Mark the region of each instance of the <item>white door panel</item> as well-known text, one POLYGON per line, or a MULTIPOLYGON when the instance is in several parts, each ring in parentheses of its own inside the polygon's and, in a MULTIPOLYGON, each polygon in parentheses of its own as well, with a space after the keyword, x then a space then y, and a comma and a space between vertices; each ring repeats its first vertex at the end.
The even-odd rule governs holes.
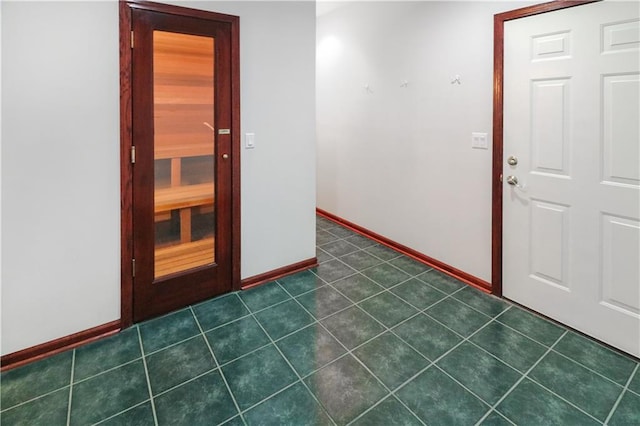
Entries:
POLYGON ((635 2, 610 2, 606 1, 504 22, 504 155, 518 158, 517 165, 504 164, 503 259, 503 294, 507 297, 636 356, 640 356, 640 47, 639 3, 635 2), (507 184, 507 176, 516 176, 519 186, 507 184))

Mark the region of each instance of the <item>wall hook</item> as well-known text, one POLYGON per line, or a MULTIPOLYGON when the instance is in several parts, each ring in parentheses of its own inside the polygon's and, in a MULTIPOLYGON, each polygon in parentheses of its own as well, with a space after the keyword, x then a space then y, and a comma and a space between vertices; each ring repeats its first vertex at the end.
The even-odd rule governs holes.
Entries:
POLYGON ((461 82, 460 75, 456 75, 452 78, 451 83, 452 84, 456 84, 461 85, 461 82))

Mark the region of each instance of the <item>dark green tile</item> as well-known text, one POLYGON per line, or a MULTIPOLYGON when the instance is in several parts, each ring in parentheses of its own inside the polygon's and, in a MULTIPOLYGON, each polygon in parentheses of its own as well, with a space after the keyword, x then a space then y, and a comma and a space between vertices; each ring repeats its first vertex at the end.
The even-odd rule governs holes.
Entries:
POLYGON ((391 333, 387 332, 355 350, 353 354, 357 357, 392 391, 428 365, 428 361, 418 353, 391 333))
POLYGON ((0 389, 1 400, 0 405, 3 410, 36 397, 69 385, 71 380, 71 371, 73 351, 69 351, 17 368, 2 373, 0 377, 1 384, 0 389))
POLYGON ((230 395, 218 370, 216 370, 172 390, 155 398, 155 406, 159 425, 194 425, 217 424, 238 414, 230 395))
POLYGON ((351 305, 352 303, 334 289, 328 286, 326 286, 317 290, 310 292, 298 297, 298 301, 314 316, 319 319, 321 319, 351 305))
POLYGON ((369 268, 381 263, 383 261, 371 255, 364 251, 358 251, 341 257, 339 259, 351 267, 359 271, 369 268))
POLYGON ((222 367, 223 372, 241 410, 245 410, 269 396, 297 380, 297 377, 273 345, 261 349, 222 367))
POLYGON ((489 408, 477 398, 435 367, 431 367, 402 388, 395 395, 408 406, 421 420, 430 425, 473 425, 480 419, 489 408))
POLYGON ((356 274, 333 283, 333 286, 354 302, 358 302, 366 298, 383 291, 383 288, 368 278, 360 274, 356 274))
POLYGON ((401 269, 411 275, 415 276, 423 273, 433 268, 406 256, 402 256, 397 258, 390 261, 391 264, 401 269))
POLYGON ((321 249, 332 255, 336 257, 344 256, 345 255, 359 250, 358 247, 344 240, 337 240, 324 245, 320 246, 321 249))
POLYGON ((292 386, 266 400, 245 413, 245 417, 247 424, 252 426, 285 425, 297 426, 332 425, 331 421, 322 408, 300 381, 292 386))
POLYGON ((553 425, 573 425, 577 426, 598 425, 599 423, 538 385, 525 378, 498 406, 497 410, 517 425, 528 426, 553 425))
POLYGON ((249 314, 249 312, 240 299, 236 292, 228 295, 221 296, 197 305, 193 306, 194 313, 203 330, 206 331, 242 317, 249 314))
POLYGON ((322 245, 336 240, 340 238, 339 237, 325 230, 320 230, 316 232, 316 244, 318 245, 322 245))
POLYGON ((410 280, 392 289, 392 292, 419 309, 425 309, 432 305, 446 296, 445 294, 425 283, 417 279, 410 279, 410 280))
POLYGON ((141 353, 137 327, 132 327, 115 335, 78 348, 76 350, 74 369, 74 381, 78 381, 141 357, 141 353))
POLYGON ((448 327, 466 337, 473 333, 489 321, 490 318, 452 298, 448 298, 425 311, 432 317, 444 324, 448 327))
POLYGON ((361 273, 386 288, 391 287, 410 278, 410 275, 389 264, 383 264, 367 269, 361 273))
POLYGON ((355 233, 355 232, 340 225, 334 224, 335 225, 326 229, 331 233, 340 237, 341 238, 347 238, 355 235, 359 235, 355 233))
POLYGON ((316 256, 318 263, 323 263, 330 260, 334 259, 334 256, 331 255, 323 250, 317 247, 316 252, 316 256))
POLYGON ((627 391, 626 391, 616 409, 608 424, 614 426, 640 425, 640 396, 627 391))
POLYGON ((384 426, 388 425, 401 426, 417 426, 423 424, 412 414, 394 397, 389 397, 352 423, 353 426, 370 426, 375 425, 384 426))
POLYGON ((468 286, 455 293, 453 297, 492 317, 493 317, 501 313, 510 306, 508 303, 488 294, 482 292, 470 286, 468 286))
POLYGON ((316 272, 319 277, 323 280, 327 282, 333 282, 342 278, 344 278, 357 272, 343 263, 336 259, 324 263, 320 265, 316 268, 316 272))
POLYGON ((377 243, 369 238, 362 235, 356 235, 351 237, 347 238, 347 241, 357 246, 362 249, 376 245, 377 243))
POLYGON ((102 426, 153 426, 155 423, 150 401, 140 405, 115 416, 100 424, 102 426))
POLYGON ((367 252, 383 260, 388 261, 395 258, 400 256, 400 253, 390 248, 380 244, 375 245, 365 249, 367 252))
POLYGON ((145 355, 194 336, 200 333, 199 329, 190 309, 184 309, 140 324, 139 329, 145 353, 145 355))
POLYGON ((600 420, 604 421, 622 391, 622 387, 615 384, 601 377, 578 364, 551 351, 536 366, 527 376, 569 401, 600 420))
POLYGON ((211 331, 206 334, 207 339, 211 345, 218 361, 221 364, 225 363, 269 343, 269 339, 257 322, 252 317, 247 317, 228 324, 220 328, 211 331))
POLYGON ((289 297, 285 291, 281 288, 277 282, 273 281, 239 293, 241 298, 251 311, 255 312, 288 299, 289 297))
POLYGON ((509 426, 513 424, 503 416, 496 411, 492 411, 481 423, 482 426, 509 426))
POLYGON ((425 315, 421 314, 394 328, 393 331, 413 347, 429 359, 434 360, 441 356, 461 341, 462 339, 457 335, 425 315))
POLYGON ((506 311, 497 318, 500 322, 509 326, 535 340, 545 345, 550 346, 564 333, 564 329, 544 319, 515 306, 506 311))
POLYGON ((294 297, 298 295, 325 285, 326 283, 313 273, 308 270, 279 279, 278 282, 294 297))
POLYGON ((386 394, 385 390, 370 373, 355 360, 351 355, 347 355, 315 372, 304 381, 322 404, 337 424, 347 424, 374 404, 386 394))
POLYGON ((366 311, 379 321, 388 327, 392 327, 406 319, 417 313, 418 311, 391 293, 385 292, 364 301, 359 306, 366 311))
POLYGON ((439 366, 469 390, 491 405, 495 404, 520 378, 521 374, 471 343, 464 342, 438 362, 439 366))
POLYGON ((290 300, 262 311, 255 315, 257 319, 270 336, 274 340, 284 336, 301 328, 315 321, 295 300, 290 300))
POLYGON ((152 391, 154 396, 168 389, 215 368, 215 364, 205 340, 202 336, 197 336, 187 341, 152 354, 146 358, 147 367, 152 391))
POLYGON ((630 389, 638 394, 640 394, 640 366, 636 371, 634 377, 630 383, 629 385, 629 389, 630 389))
POLYGON ((426 282, 439 290, 448 294, 450 294, 466 285, 456 279, 436 270, 432 270, 417 277, 422 281, 426 282))
POLYGON ((71 406, 71 425, 82 425, 91 424, 110 417, 144 401, 149 399, 149 392, 144 368, 142 360, 138 360, 102 374, 96 376, 74 385, 71 406))
MULTIPOLYGON (((28 426, 65 426, 67 423, 67 419, 69 392, 69 388, 67 387, 19 406, 3 411, 0 415, 0 423, 5 426, 23 425, 28 426)), ((5 409, 4 404, 1 408, 5 409)))
POLYGON ((354 306, 321 321, 324 326, 348 348, 352 349, 384 331, 384 327, 370 317, 358 308, 354 306))
POLYGON ((493 354, 511 366, 524 373, 546 352, 547 348, 523 335, 500 323, 496 322, 492 322, 485 327, 475 335, 471 337, 471 341, 493 354))
POLYGON ((240 415, 239 415, 235 417, 222 423, 221 425, 226 426, 245 426, 245 423, 240 415))
POLYGON ((327 364, 346 352, 346 350, 322 327, 316 324, 305 328, 277 342, 277 345, 289 361, 300 375, 304 376, 327 364))
POLYGON ((568 332, 558 343, 554 348, 554 350, 563 354, 575 361, 605 376, 619 384, 625 386, 636 365, 634 361, 627 357, 617 353, 612 350, 585 337, 579 335, 573 332, 568 332))
POLYGON ((316 216, 316 225, 322 229, 324 229, 329 228, 335 226, 335 222, 329 220, 324 217, 317 215, 316 216))

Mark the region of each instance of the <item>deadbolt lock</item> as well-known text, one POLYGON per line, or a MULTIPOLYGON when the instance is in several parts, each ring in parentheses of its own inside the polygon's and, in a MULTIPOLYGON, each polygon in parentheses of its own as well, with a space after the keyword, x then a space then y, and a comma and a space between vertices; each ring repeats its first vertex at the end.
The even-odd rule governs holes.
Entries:
POLYGON ((512 166, 514 166, 518 164, 518 160, 517 157, 513 156, 509 156, 507 160, 507 163, 512 166))

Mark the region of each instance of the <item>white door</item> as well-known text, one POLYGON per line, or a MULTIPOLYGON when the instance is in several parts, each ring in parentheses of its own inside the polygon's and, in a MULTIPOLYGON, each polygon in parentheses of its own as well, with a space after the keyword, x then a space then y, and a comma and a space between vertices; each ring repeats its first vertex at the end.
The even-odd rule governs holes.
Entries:
POLYGON ((639 3, 605 1, 505 22, 504 43, 504 66, 503 269, 503 292, 504 296, 633 355, 640 356, 640 56, 639 3), (516 165, 507 163, 510 156, 516 165))

